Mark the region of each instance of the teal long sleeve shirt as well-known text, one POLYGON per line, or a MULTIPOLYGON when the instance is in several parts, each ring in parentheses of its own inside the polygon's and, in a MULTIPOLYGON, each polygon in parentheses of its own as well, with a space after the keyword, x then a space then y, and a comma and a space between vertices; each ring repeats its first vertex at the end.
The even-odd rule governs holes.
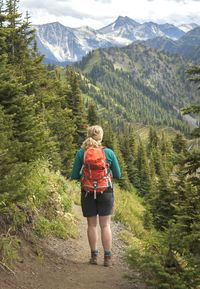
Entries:
MULTIPOLYGON (((109 165, 109 167, 112 172, 112 174, 113 178, 118 179, 121 177, 121 173, 119 164, 117 158, 115 154, 112 150, 108 148, 104 148, 105 158, 106 156, 106 161, 109 165)), ((81 149, 77 151, 73 166, 72 172, 71 175, 71 179, 79 180, 81 176, 80 173, 83 163, 84 150, 81 147, 81 149)))

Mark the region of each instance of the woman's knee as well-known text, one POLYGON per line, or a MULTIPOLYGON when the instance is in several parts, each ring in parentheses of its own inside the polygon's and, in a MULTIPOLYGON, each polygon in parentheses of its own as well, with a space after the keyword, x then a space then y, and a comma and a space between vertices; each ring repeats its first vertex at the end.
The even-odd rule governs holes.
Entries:
POLYGON ((88 217, 87 219, 88 227, 97 227, 97 217, 95 216, 93 217, 88 217))
POLYGON ((101 216, 99 217, 99 221, 100 227, 101 229, 110 228, 110 216, 101 216))

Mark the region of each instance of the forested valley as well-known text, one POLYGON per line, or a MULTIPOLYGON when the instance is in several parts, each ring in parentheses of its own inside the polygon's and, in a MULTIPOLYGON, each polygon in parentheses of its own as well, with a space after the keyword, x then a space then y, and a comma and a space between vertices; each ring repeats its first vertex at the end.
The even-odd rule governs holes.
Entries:
POLYGON ((123 193, 118 201, 118 209, 113 218, 128 227, 122 237, 128 246, 127 259, 131 266, 138 269, 148 288, 165 289, 200 289, 200 181, 199 177, 200 163, 199 143, 200 131, 198 126, 191 128, 182 116, 189 114, 198 120, 200 109, 198 102, 200 83, 200 67, 189 65, 179 58, 137 45, 123 48, 121 53, 116 49, 94 51, 74 67, 68 66, 64 68, 52 65, 43 65, 42 58, 38 53, 30 18, 28 12, 25 18, 18 12, 16 0, 9 0, 5 2, 1 0, 0 5, 0 270, 14 268, 20 246, 20 239, 27 229, 31 237, 36 236, 42 238, 52 235, 62 238, 76 237, 76 221, 72 213, 72 208, 78 193, 78 185, 70 180, 70 174, 75 153, 85 139, 88 125, 99 124, 104 128, 104 146, 111 148, 116 152, 122 172, 122 178, 115 184, 118 191, 123 193), (136 199, 143 208, 139 213, 133 203, 136 199), (160 77, 163 70, 165 78, 160 77))

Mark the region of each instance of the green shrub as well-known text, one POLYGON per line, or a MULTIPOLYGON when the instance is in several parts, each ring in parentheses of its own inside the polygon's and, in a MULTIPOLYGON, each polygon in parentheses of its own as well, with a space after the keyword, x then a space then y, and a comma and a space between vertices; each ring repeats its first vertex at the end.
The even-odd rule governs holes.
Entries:
POLYGON ((75 219, 74 219, 73 215, 66 215, 61 218, 57 218, 56 220, 52 221, 50 226, 51 228, 51 234, 59 238, 65 239, 68 237, 76 237, 78 232, 75 219))
POLYGON ((166 254, 161 255, 154 253, 146 251, 141 255, 138 250, 132 247, 129 251, 128 255, 130 264, 133 266, 131 267, 138 269, 142 274, 143 278, 149 287, 147 288, 158 289, 186 289, 191 288, 196 289, 199 287, 192 287, 192 279, 188 280, 184 283, 183 272, 177 272, 175 267, 174 269, 165 266, 166 258, 166 254))
POLYGON ((67 181, 59 172, 57 173, 51 170, 48 161, 36 161, 29 165, 28 172, 22 177, 20 187, 19 189, 21 198, 11 202, 10 203, 9 198, 0 199, 0 214, 4 215, 12 227, 16 229, 21 226, 25 225, 27 221, 29 222, 34 221, 35 216, 41 215, 44 219, 40 218, 41 226, 48 227, 44 220, 45 219, 50 221, 66 213, 71 213, 75 195, 79 190, 78 186, 73 182, 67 181))
POLYGON ((72 201, 66 193, 65 195, 63 195, 61 200, 63 207, 63 211, 67 213, 67 212, 71 212, 72 210, 72 201))
POLYGON ((73 215, 66 214, 66 215, 61 216, 51 221, 42 216, 38 216, 34 223, 33 228, 34 233, 38 236, 41 237, 54 236, 60 238, 65 239, 68 237, 76 237, 76 236, 78 232, 77 228, 76 221, 73 215))
POLYGON ((144 208, 141 203, 142 203, 140 199, 136 194, 136 191, 132 191, 130 192, 121 190, 117 185, 115 185, 114 190, 115 201, 114 216, 114 220, 118 221, 125 225, 136 237, 140 237, 145 234, 145 231, 143 225, 143 216, 144 208))
POLYGON ((55 220, 53 221, 52 221, 50 225, 51 233, 53 235, 59 238, 60 238, 64 239, 68 237, 68 234, 67 229, 62 221, 63 220, 55 220))
POLYGON ((153 217, 150 211, 149 210, 145 210, 143 217, 143 224, 145 229, 148 230, 153 229, 153 217))
POLYGON ((46 237, 50 235, 51 229, 51 224, 49 220, 42 216, 39 216, 34 222, 33 226, 33 230, 36 234, 37 235, 40 237, 46 237))
POLYGON ((17 260, 18 256, 18 252, 20 244, 20 239, 15 236, 5 236, 1 235, 0 238, 0 260, 2 264, 9 265, 13 265, 14 261, 17 260))
POLYGON ((67 193, 70 197, 74 204, 79 205, 80 205, 80 191, 81 191, 80 187, 80 183, 76 181, 68 181, 67 184, 67 193))

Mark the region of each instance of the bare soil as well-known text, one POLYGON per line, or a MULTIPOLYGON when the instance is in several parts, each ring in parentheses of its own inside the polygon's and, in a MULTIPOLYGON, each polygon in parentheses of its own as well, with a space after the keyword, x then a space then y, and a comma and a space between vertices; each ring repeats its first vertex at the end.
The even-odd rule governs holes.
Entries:
POLYGON ((14 274, 0 267, 0 289, 97 289, 142 289, 146 287, 139 280, 139 273, 129 269, 124 257, 125 245, 119 239, 118 234, 123 228, 122 224, 112 222, 113 242, 113 257, 114 265, 111 267, 103 267, 103 250, 99 239, 99 249, 100 253, 98 265, 92 265, 88 263, 90 252, 87 239, 86 226, 86 219, 82 215, 80 207, 76 206, 75 211, 80 221, 79 222, 80 233, 77 239, 62 240, 55 238, 50 238, 40 241, 36 250, 28 241, 22 241, 21 257, 14 270, 14 274))

